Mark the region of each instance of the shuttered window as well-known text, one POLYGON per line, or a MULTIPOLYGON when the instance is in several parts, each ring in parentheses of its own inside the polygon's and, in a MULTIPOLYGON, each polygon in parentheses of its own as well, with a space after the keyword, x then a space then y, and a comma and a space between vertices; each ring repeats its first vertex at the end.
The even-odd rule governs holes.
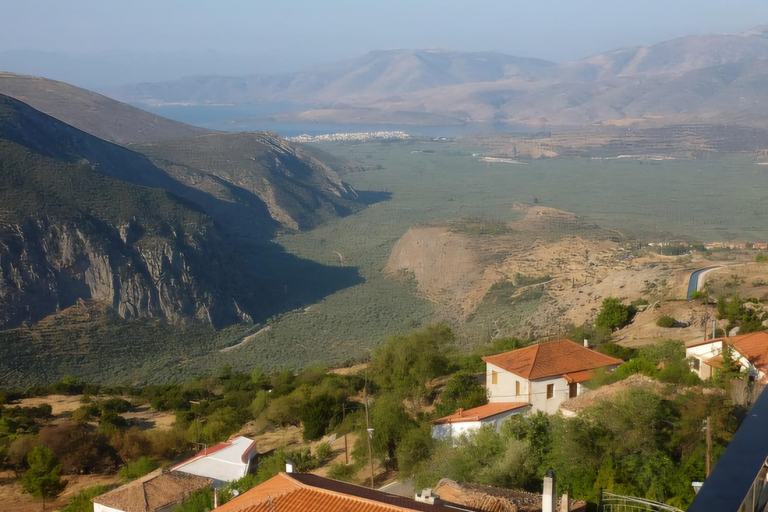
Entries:
POLYGON ((547 399, 553 398, 554 394, 554 384, 548 384, 547 387, 546 395, 547 399))

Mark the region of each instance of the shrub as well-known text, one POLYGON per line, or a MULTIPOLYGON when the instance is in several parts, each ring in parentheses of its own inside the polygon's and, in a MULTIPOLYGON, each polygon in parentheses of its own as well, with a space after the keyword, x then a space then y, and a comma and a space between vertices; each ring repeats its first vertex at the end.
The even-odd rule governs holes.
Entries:
POLYGON ((71 498, 69 502, 60 512, 92 512, 94 507, 91 500, 95 497, 105 493, 110 490, 113 486, 97 485, 82 490, 72 498, 71 498))
POLYGON ((608 297, 603 300, 601 310, 597 316, 595 322, 596 327, 614 330, 623 327, 629 321, 629 307, 621 303, 620 299, 613 297, 608 297))
POLYGON ((301 409, 300 416, 301 421, 304 427, 303 434, 304 441, 311 441, 319 439, 324 435, 332 419, 338 415, 340 407, 337 401, 332 397, 328 395, 321 395, 312 399, 301 409))
POLYGON ((357 470, 356 466, 353 464, 345 464, 341 462, 330 465, 328 473, 328 477, 332 479, 342 481, 351 482, 357 470))
POLYGON ((124 480, 133 480, 141 477, 153 471, 159 467, 157 462, 147 457, 142 457, 137 460, 125 466, 118 471, 118 476, 124 480))
POLYGON ((693 300, 697 300, 703 303, 707 303, 709 300, 709 296, 706 292, 697 290, 692 292, 690 296, 692 301, 693 300))
POLYGON ((612 342, 608 342, 597 346, 595 350, 601 353, 627 361, 637 356, 637 350, 632 348, 622 346, 612 342))
POLYGON ((676 322, 675 318, 670 316, 663 316, 656 320, 656 325, 663 328, 670 328, 674 326, 676 322))
POLYGON ((319 461, 323 462, 331 458, 334 452, 332 448, 329 443, 323 442, 317 446, 316 451, 316 456, 319 461))

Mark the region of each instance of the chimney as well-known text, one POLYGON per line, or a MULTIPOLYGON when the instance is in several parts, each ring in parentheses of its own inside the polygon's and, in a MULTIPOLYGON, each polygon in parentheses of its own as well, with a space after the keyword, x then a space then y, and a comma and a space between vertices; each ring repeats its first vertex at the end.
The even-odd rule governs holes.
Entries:
POLYGON ((439 496, 434 495, 431 488, 425 488, 419 493, 415 493, 415 501, 422 503, 433 505, 439 502, 439 496))
POLYGON ((295 463, 290 457, 286 457, 285 462, 285 472, 289 474, 294 473, 295 471, 295 463))
POLYGON ((570 503, 569 496, 568 492, 564 492, 561 498, 560 505, 560 512, 569 512, 570 507, 570 503))
POLYGON ((543 486, 542 505, 542 512, 556 512, 555 485, 555 475, 553 470, 551 467, 545 474, 543 486))
POLYGON ((583 341, 583 345, 585 348, 589 348, 589 344, 587 339, 585 338, 583 341))

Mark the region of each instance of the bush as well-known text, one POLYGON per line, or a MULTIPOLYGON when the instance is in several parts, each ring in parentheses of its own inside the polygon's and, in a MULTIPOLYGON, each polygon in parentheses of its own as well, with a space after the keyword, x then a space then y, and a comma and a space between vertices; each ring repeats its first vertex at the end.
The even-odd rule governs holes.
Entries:
POLYGON ((690 296, 692 301, 693 300, 697 300, 703 303, 705 303, 709 302, 709 296, 706 292, 697 290, 692 292, 690 296))
POLYGON ((676 322, 675 318, 670 316, 662 316, 656 321, 656 325, 663 328, 670 328, 674 326, 676 322))
POLYGON ((608 297, 603 300, 601 310, 597 316, 595 322, 595 327, 613 330, 623 327, 628 322, 630 312, 629 307, 621 303, 620 299, 613 297, 608 297))
POLYGON ((351 482, 357 470, 356 466, 353 464, 345 464, 340 462, 331 465, 328 472, 328 477, 332 479, 342 481, 351 482))
POLYGON ((71 498, 69 502, 60 512, 92 512, 94 507, 92 501, 93 498, 109 491, 113 486, 97 485, 82 490, 72 498, 71 498))
POLYGON ((329 426, 332 419, 336 416, 340 416, 340 408, 338 402, 332 397, 328 395, 321 395, 312 399, 301 409, 300 418, 304 428, 303 433, 303 439, 306 441, 313 441, 321 438, 325 433, 329 426))
POLYGON ((134 462, 128 464, 118 471, 118 476, 124 480, 133 480, 142 477, 158 468, 159 466, 157 462, 147 457, 142 457, 134 462))
POLYGON ((175 506, 172 510, 172 512, 210 512, 213 508, 214 501, 212 488, 207 487, 193 492, 185 501, 175 506))
POLYGON ((316 456, 320 462, 323 462, 330 459, 334 453, 332 448, 329 443, 325 442, 318 445, 316 449, 316 456))
POLYGON ((608 342, 597 346, 595 350, 601 353, 627 361, 637 356, 637 350, 632 348, 622 346, 612 342, 608 342))

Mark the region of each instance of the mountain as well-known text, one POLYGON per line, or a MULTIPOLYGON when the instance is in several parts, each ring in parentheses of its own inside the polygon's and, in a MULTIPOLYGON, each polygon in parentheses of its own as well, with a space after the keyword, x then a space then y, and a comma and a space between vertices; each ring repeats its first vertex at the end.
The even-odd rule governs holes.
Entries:
POLYGON ((196 104, 284 103, 317 104, 327 105, 352 101, 372 100, 455 84, 495 81, 510 76, 528 77, 538 75, 553 67, 554 63, 541 60, 515 57, 493 52, 464 53, 440 50, 386 50, 371 52, 357 59, 316 67, 303 72, 239 77, 202 76, 155 84, 151 83, 111 89, 106 92, 112 97, 133 103, 150 105, 175 103, 196 104))
POLYGON ((93 92, 64 83, 44 78, 0 72, 0 93, 20 100, 43 112, 85 132, 105 140, 123 144, 138 143, 186 137, 209 133, 209 131, 160 117, 93 92))
MULTIPOLYGON (((325 198, 324 186, 339 194, 346 188, 330 169, 270 134, 234 134, 228 176, 215 164, 221 157, 219 136, 196 144, 191 156, 212 170, 194 169, 192 160, 163 160, 170 173, 136 151, 96 138, 9 97, 0 95, 0 329, 33 322, 85 299, 107 302, 121 318, 161 318, 173 323, 200 322, 220 327, 246 320, 260 321, 281 311, 309 303, 357 279, 354 269, 333 269, 291 256, 269 240, 278 224, 270 214, 269 207, 245 187, 267 191, 286 212, 284 222, 312 225, 314 212, 328 204, 327 217, 346 207, 325 198), (250 153, 252 167, 240 169, 233 156, 250 153)), ((168 159, 176 148, 187 154, 187 142, 179 147, 152 150, 168 159)), ((360 204, 348 199, 346 209, 351 210, 360 204)))
POLYGON ((196 104, 296 103, 302 110, 277 117, 282 120, 299 119, 332 122, 396 122, 407 124, 505 123, 533 127, 570 127, 596 123, 660 126, 684 123, 741 123, 762 127, 768 126, 768 25, 739 34, 718 34, 684 37, 653 45, 617 50, 561 65, 495 54, 416 51, 372 52, 362 58, 291 75, 243 77, 197 77, 159 84, 143 84, 110 91, 110 95, 137 104, 191 103, 196 104))

